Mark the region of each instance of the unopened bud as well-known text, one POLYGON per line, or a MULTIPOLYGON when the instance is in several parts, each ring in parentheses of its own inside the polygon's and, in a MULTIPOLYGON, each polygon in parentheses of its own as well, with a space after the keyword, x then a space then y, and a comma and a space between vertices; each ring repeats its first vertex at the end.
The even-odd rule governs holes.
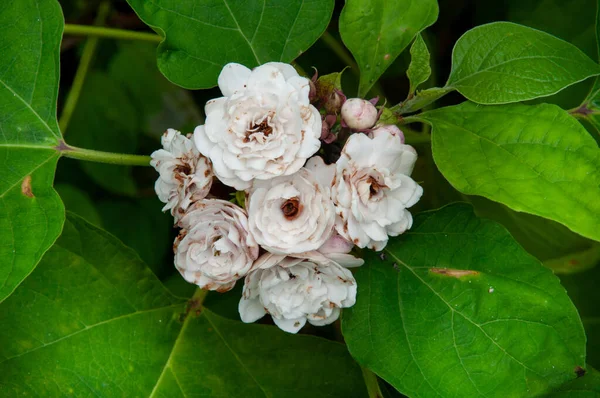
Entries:
POLYGON ((374 126, 378 118, 378 111, 372 103, 363 99, 357 98, 352 98, 347 100, 346 100, 341 109, 341 116, 346 125, 351 128, 357 130, 361 130, 368 129, 374 126))

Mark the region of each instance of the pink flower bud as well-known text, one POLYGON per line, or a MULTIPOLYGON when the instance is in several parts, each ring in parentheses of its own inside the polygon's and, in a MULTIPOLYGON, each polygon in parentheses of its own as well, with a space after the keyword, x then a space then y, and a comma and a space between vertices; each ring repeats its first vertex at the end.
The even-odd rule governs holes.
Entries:
POLYGON ((357 130, 361 130, 368 129, 374 126, 378 118, 378 111, 372 103, 363 99, 357 98, 353 98, 346 100, 342 107, 341 112, 342 118, 346 125, 351 128, 357 130))

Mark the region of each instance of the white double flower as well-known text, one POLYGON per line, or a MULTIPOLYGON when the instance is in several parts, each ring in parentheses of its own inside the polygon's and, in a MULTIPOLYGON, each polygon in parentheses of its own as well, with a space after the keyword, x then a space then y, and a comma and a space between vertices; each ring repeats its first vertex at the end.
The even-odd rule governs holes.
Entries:
POLYGON ((212 161, 215 174, 225 184, 240 190, 248 189, 254 180, 267 180, 278 176, 289 175, 298 171, 304 164, 320 147, 321 117, 318 111, 309 101, 310 80, 299 76, 293 67, 287 64, 272 62, 260 66, 252 70, 242 65, 233 63, 226 65, 219 76, 218 81, 223 97, 209 101, 205 106, 206 124, 195 128, 194 139, 198 150, 212 161))

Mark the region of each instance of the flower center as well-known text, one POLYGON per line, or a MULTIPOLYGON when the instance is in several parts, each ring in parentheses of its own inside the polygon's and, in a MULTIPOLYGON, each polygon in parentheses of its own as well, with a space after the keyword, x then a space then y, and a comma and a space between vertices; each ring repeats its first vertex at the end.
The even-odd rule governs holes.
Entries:
POLYGON ((282 204, 281 209, 285 218, 288 220, 292 220, 298 217, 302 209, 302 205, 297 197, 294 197, 287 200, 282 204))
POLYGON ((265 138, 272 134, 273 128, 270 124, 271 116, 265 118, 259 123, 253 122, 246 132, 244 140, 245 144, 246 143, 253 139, 258 141, 260 139, 256 136, 259 134, 262 134, 261 141, 265 138))
POLYGON ((182 173, 186 175, 187 175, 191 174, 192 170, 190 165, 186 163, 185 163, 177 165, 174 169, 174 171, 178 173, 182 173))
POLYGON ((374 177, 370 176, 367 180, 368 185, 369 183, 369 188, 370 198, 377 195, 380 191, 382 187, 377 181, 374 177))

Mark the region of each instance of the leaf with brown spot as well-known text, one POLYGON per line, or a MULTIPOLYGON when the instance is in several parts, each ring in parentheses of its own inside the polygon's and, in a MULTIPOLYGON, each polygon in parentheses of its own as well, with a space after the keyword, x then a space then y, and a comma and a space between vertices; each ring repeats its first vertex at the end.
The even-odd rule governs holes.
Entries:
POLYGON ((416 398, 437 396, 450 397, 471 397, 516 396, 538 396, 576 377, 574 367, 585 363, 585 335, 577 310, 552 272, 524 250, 502 226, 492 221, 476 217, 468 204, 453 204, 439 210, 416 215, 411 230, 388 243, 383 259, 379 253, 365 252, 365 265, 355 271, 358 289, 356 306, 344 310, 342 321, 343 335, 351 353, 362 366, 371 370, 405 395, 416 398))
POLYGON ((0 60, 0 107, 2 115, 0 121, 0 214, 0 302, 8 296, 35 267, 43 255, 60 234, 64 220, 64 207, 57 193, 52 187, 59 152, 55 148, 60 145, 61 136, 56 118, 59 66, 59 50, 64 20, 58 2, 53 0, 17 0, 2 3, 0 14, 0 48, 2 48, 0 60))
POLYGON ((479 272, 471 270, 463 270, 443 268, 432 268, 429 270, 433 273, 443 275, 460 279, 461 278, 467 276, 472 276, 479 275, 479 272))

